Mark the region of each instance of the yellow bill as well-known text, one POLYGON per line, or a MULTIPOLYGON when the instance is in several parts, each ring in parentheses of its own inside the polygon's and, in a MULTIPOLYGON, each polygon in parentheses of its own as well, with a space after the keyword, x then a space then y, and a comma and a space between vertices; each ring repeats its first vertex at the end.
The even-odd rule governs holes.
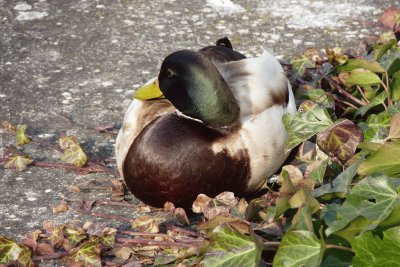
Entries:
POLYGON ((135 93, 134 98, 141 100, 148 100, 158 98, 165 98, 159 87, 159 84, 158 79, 155 79, 154 81, 144 85, 143 87, 137 89, 135 93))

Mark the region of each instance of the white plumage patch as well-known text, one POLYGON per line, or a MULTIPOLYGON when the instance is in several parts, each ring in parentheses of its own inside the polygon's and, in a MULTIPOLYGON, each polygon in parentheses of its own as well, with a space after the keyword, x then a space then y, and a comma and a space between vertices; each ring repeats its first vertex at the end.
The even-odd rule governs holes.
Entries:
POLYGON ((256 58, 251 58, 219 65, 217 67, 231 89, 241 109, 241 118, 242 126, 235 135, 230 136, 227 140, 213 144, 213 152, 216 153, 226 150, 234 157, 242 149, 247 149, 250 160, 251 178, 248 184, 248 192, 254 191, 261 187, 267 178, 276 172, 284 162, 288 155, 284 153, 284 144, 287 138, 287 133, 282 121, 282 116, 287 112, 294 114, 296 110, 294 98, 291 87, 278 60, 270 52, 264 52, 263 56, 256 58), (285 91, 289 94, 287 106, 276 102, 276 96, 285 96, 285 91))

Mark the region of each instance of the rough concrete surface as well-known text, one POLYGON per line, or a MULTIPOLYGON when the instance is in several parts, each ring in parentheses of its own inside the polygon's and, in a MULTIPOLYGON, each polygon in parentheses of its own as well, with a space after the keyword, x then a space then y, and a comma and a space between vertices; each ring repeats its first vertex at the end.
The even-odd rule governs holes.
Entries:
MULTIPOLYGON (((400 3, 395 0, 359 0, 355 1, 335 0, 231 0, 200 0, 192 1, 152 0, 28 0, 24 1, 0 0, 0 121, 7 120, 14 124, 28 124, 28 134, 55 142, 61 133, 76 135, 84 148, 93 159, 113 159, 113 147, 115 135, 94 130, 99 124, 114 123, 116 131, 121 124, 123 115, 131 100, 134 88, 156 75, 162 59, 170 52, 185 48, 199 49, 212 43, 220 37, 227 36, 231 39, 235 48, 249 56, 260 55, 265 47, 282 57, 288 58, 303 51, 307 47, 323 48, 336 46, 355 47, 370 36, 379 35, 383 30, 375 20, 386 8, 400 3)), ((52 206, 58 203, 69 185, 90 180, 108 180, 109 176, 102 174, 78 175, 68 170, 31 167, 26 172, 18 172, 0 167, 0 234, 19 239, 27 231, 41 226, 44 221, 53 220, 59 224, 75 218, 95 220, 73 211, 57 214, 52 214, 52 206)), ((61 153, 34 144, 30 144, 20 150, 39 160, 56 162, 61 153)), ((0 153, 15 140, 3 131, 0 134, 0 153)), ((110 199, 110 191, 98 190, 88 195, 94 199, 110 199)), ((108 208, 104 212, 114 212, 133 218, 136 214, 134 210, 108 208)), ((128 223, 122 223, 119 227, 129 227, 128 223)), ((116 168, 112 160, 109 166, 116 168)))

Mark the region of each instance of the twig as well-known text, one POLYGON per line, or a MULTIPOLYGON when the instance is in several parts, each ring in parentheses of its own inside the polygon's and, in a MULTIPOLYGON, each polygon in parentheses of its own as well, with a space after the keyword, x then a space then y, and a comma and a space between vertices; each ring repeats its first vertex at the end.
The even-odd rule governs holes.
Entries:
POLYGON ((78 167, 68 164, 60 163, 56 163, 42 162, 34 161, 32 164, 33 166, 51 168, 62 168, 79 172, 85 172, 89 173, 96 172, 109 173, 109 171, 108 171, 103 168, 99 168, 90 166, 84 167, 78 167))
POLYGON ((366 104, 352 95, 346 91, 333 80, 329 77, 324 74, 319 70, 317 72, 332 85, 343 95, 352 100, 356 103, 362 106, 365 106, 366 104))
POLYGON ((354 253, 352 249, 348 247, 341 246, 332 244, 327 244, 325 247, 328 249, 337 249, 347 251, 354 253))
POLYGON ((189 243, 179 242, 159 241, 146 240, 140 239, 119 238, 116 238, 116 242, 115 247, 136 246, 157 246, 178 247, 193 247, 193 244, 189 243))
POLYGON ((174 225, 168 224, 162 224, 169 230, 171 230, 188 236, 193 237, 202 237, 201 235, 195 232, 188 230, 182 228, 174 225))
MULTIPOLYGON (((95 212, 91 212, 87 214, 89 214, 96 217, 100 218, 109 219, 125 222, 129 222, 129 223, 134 219, 130 219, 130 218, 118 215, 110 214, 95 212)), ((82 213, 84 213, 83 211, 82 213)))
POLYGON ((118 233, 126 235, 135 236, 150 236, 167 237, 171 237, 167 234, 161 233, 154 233, 140 232, 126 231, 120 230, 122 231, 118 231, 118 233))
POLYGON ((360 87, 359 85, 356 85, 357 90, 359 91, 362 96, 365 102, 366 101, 368 104, 369 102, 369 101, 366 97, 363 91, 360 87))
POLYGON ((390 93, 389 89, 389 85, 388 74, 386 70, 385 72, 386 82, 386 86, 381 79, 381 83, 385 90, 387 95, 388 103, 389 106, 392 106, 393 104, 390 93))
POLYGON ((278 241, 269 241, 262 243, 267 246, 278 246, 282 243, 278 241))
POLYGON ((41 256, 35 256, 31 259, 34 261, 49 260, 53 259, 57 259, 65 257, 69 255, 69 253, 67 252, 58 252, 53 254, 41 256))

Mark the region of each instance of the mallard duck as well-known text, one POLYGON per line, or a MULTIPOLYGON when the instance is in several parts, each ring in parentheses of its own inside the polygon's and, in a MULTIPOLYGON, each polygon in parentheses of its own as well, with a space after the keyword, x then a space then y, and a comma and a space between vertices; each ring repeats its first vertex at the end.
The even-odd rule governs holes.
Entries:
POLYGON ((200 192, 212 197, 224 191, 234 192, 236 196, 247 196, 259 190, 264 185, 265 181, 279 169, 288 155, 284 153, 284 144, 288 134, 281 120, 283 114, 296 112, 294 97, 290 85, 278 60, 270 52, 264 52, 261 57, 248 58, 232 49, 231 43, 226 37, 217 41, 216 45, 207 47, 199 51, 181 50, 168 55, 163 62, 158 76, 136 91, 135 98, 128 109, 116 141, 116 158, 119 171, 129 189, 137 198, 150 205, 160 207, 168 200, 177 206, 189 208, 200 192))

